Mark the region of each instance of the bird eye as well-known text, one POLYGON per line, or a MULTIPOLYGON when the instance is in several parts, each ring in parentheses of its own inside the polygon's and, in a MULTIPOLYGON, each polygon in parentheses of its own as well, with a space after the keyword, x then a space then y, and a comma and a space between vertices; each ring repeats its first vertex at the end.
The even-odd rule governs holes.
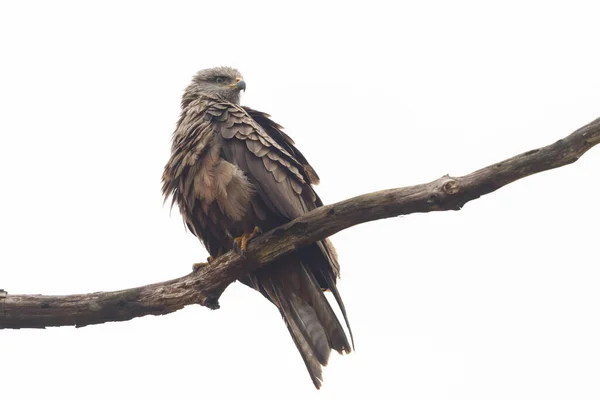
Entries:
POLYGON ((215 78, 215 81, 218 83, 224 83, 226 80, 226 78, 221 76, 219 76, 215 78))

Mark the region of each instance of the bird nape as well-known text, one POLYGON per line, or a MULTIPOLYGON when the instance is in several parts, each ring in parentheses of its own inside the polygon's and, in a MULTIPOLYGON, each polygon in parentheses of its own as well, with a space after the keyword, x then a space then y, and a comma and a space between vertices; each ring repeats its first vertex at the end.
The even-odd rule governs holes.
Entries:
MULTIPOLYGON (((261 231, 268 231, 323 205, 312 186, 319 183, 318 176, 289 136, 284 133, 281 126, 271 120, 268 114, 240 105, 240 91, 247 87, 241 75, 235 68, 219 67, 199 71, 186 89, 182 98, 182 110, 172 141, 172 152, 162 177, 164 197, 172 196, 172 204, 176 203, 189 230, 204 244, 212 259, 231 249, 244 253, 249 240, 261 231)), ((260 292, 278 308, 301 355, 316 388, 320 388, 322 381, 322 366, 326 366, 332 348, 341 354, 350 352, 353 347, 353 340, 344 305, 336 286, 340 268, 335 250, 329 240, 322 240, 277 260, 240 279, 242 283, 260 292), (352 340, 352 347, 341 324, 323 293, 327 290, 331 291, 340 308, 352 340)))

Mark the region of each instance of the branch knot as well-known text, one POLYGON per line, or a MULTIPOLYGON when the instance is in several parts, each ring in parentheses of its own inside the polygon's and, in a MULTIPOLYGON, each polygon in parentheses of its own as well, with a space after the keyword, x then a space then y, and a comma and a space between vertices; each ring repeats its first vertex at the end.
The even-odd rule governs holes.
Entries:
POLYGON ((457 181, 453 179, 448 181, 442 186, 442 190, 445 194, 450 195, 454 195, 459 192, 459 185, 457 181))

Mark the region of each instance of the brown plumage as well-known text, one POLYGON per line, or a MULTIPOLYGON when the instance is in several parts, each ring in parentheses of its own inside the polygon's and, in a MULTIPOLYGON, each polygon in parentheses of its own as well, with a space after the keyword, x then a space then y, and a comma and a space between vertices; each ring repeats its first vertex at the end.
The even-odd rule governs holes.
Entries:
MULTIPOLYGON (((239 105, 240 90, 245 88, 245 84, 237 70, 225 66, 201 71, 195 76, 183 95, 181 116, 173 136, 172 153, 163 173, 163 192, 166 197, 172 196, 191 232, 199 238, 213 257, 233 248, 233 239, 251 232, 256 225, 265 232, 322 205, 311 185, 319 182, 318 176, 279 125, 269 119, 269 115, 239 105)), ((334 248, 327 239, 302 249, 242 278, 241 282, 259 291, 278 308, 304 361, 315 386, 320 388, 322 380, 321 366, 326 365, 332 348, 342 354, 350 352, 351 347, 343 328, 322 292, 330 289, 338 303, 350 331, 344 306, 335 284, 340 271, 334 248)))

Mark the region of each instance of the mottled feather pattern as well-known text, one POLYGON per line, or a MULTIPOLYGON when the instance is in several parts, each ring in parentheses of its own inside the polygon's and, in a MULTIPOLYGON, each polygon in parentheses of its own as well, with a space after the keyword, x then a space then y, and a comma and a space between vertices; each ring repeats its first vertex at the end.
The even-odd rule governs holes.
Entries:
MULTIPOLYGON (((177 204, 188 227, 204 244, 213 258, 233 247, 233 238, 249 232, 257 225, 265 231, 272 229, 322 205, 311 185, 319 183, 319 177, 280 125, 272 121, 268 114, 239 105, 239 92, 214 82, 216 76, 225 76, 235 82, 238 72, 227 66, 198 72, 182 98, 182 112, 173 136, 171 157, 163 174, 163 193, 177 204)), ((277 306, 300 353, 315 386, 319 388, 322 382, 322 366, 327 364, 331 349, 347 354, 352 349, 342 326, 324 295, 323 290, 331 290, 340 307, 352 338, 345 307, 335 285, 340 270, 335 251, 327 239, 301 249, 240 279, 241 282, 257 290, 277 306)))
POLYGON ((307 182, 314 185, 318 185, 320 181, 320 178, 301 152, 295 147, 295 141, 285 133, 282 126, 270 120, 270 115, 244 106, 243 108, 251 118, 255 120, 268 134, 272 138, 281 146, 294 156, 303 167, 303 172, 307 182))
MULTIPOLYGON (((295 160, 291 154, 268 135, 247 113, 243 108, 232 105, 227 109, 222 109, 211 106, 209 114, 222 123, 219 130, 224 139, 230 139, 234 138, 245 141, 248 148, 254 155, 265 160, 264 156, 280 165, 288 171, 277 173, 278 166, 269 163, 269 170, 278 176, 278 181, 283 180, 282 174, 290 173, 301 183, 307 183, 300 172, 300 168, 305 168, 295 160), (225 113, 228 118, 224 118, 225 113)), ((267 166, 266 160, 264 165, 267 166)))

